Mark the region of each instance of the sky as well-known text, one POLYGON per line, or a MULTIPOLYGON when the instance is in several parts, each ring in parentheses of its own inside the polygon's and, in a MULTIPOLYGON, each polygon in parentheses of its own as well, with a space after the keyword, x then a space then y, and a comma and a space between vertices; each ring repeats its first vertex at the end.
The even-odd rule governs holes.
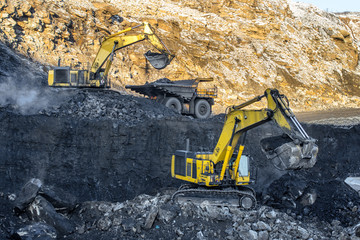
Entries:
POLYGON ((347 11, 356 12, 360 12, 360 0, 293 0, 291 1, 298 2, 310 3, 313 5, 325 11, 332 12, 343 12, 347 11))

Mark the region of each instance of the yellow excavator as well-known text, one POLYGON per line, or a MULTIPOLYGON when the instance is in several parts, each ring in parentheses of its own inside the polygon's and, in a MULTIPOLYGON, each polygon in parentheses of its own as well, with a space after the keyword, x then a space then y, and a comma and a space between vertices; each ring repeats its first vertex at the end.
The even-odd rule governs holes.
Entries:
POLYGON ((248 186, 252 181, 250 177, 249 156, 243 155, 245 136, 247 131, 263 124, 269 121, 272 121, 281 128, 287 137, 284 142, 282 135, 281 141, 272 138, 267 142, 262 142, 262 147, 268 159, 270 159, 276 167, 282 170, 298 169, 303 168, 311 168, 316 162, 316 158, 319 147, 315 144, 316 140, 310 137, 303 128, 289 107, 289 100, 276 89, 267 89, 264 94, 242 104, 228 108, 223 129, 216 146, 213 152, 192 152, 188 150, 177 150, 172 157, 171 168, 171 174, 173 178, 179 179, 190 183, 182 186, 173 194, 172 199, 175 200, 181 197, 187 200, 197 198, 202 195, 216 196, 220 195, 222 199, 230 196, 230 199, 236 199, 237 205, 245 209, 250 209, 256 207, 256 195, 254 190, 248 186), (267 108, 259 110, 246 110, 244 108, 263 99, 267 98, 267 108), (276 146, 277 142, 282 145, 276 146))
POLYGON ((149 23, 145 22, 137 26, 128 28, 114 34, 105 37, 101 44, 101 46, 89 70, 73 70, 69 67, 64 67, 58 66, 48 72, 48 85, 54 87, 94 87, 99 88, 110 87, 110 83, 108 80, 108 74, 113 61, 114 54, 118 50, 133 44, 146 40, 150 42, 160 53, 152 52, 150 50, 144 54, 146 58, 154 68, 159 69, 159 70, 165 68, 172 60, 175 57, 157 35, 156 35, 154 30, 149 23), (143 27, 142 33, 135 35, 123 35, 139 27, 143 27))

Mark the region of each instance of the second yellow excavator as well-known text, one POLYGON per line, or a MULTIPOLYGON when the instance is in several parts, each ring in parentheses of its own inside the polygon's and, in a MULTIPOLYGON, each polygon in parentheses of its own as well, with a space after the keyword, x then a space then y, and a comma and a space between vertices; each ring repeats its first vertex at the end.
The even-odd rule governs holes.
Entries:
POLYGON ((257 97, 242 104, 228 108, 223 129, 216 146, 213 152, 192 152, 188 150, 179 150, 172 156, 171 171, 172 177, 190 183, 182 186, 179 190, 174 193, 173 200, 182 197, 187 199, 194 199, 205 195, 205 199, 209 196, 221 195, 220 200, 228 198, 236 199, 238 205, 245 209, 252 209, 256 204, 255 191, 247 185, 252 182, 250 178, 249 157, 243 154, 244 146, 244 137, 247 131, 263 124, 267 122, 272 121, 281 128, 287 137, 281 140, 272 138, 268 142, 262 141, 262 147, 268 159, 270 159, 276 167, 282 170, 305 168, 311 168, 316 162, 316 158, 318 150, 315 140, 307 134, 289 107, 289 102, 285 95, 280 94, 278 90, 274 89, 267 89, 264 94, 257 97), (248 110, 244 108, 265 98, 267 99, 267 107, 261 110, 248 110))
POLYGON ((110 87, 110 84, 108 78, 109 71, 113 61, 114 54, 118 50, 133 44, 140 42, 147 39, 160 53, 153 52, 149 51, 144 54, 146 58, 154 68, 159 69, 159 70, 165 68, 172 60, 175 57, 157 35, 156 35, 154 30, 149 23, 145 22, 137 26, 128 28, 114 34, 105 37, 97 54, 92 64, 90 69, 84 70, 73 70, 69 67, 64 67, 58 66, 48 72, 48 85, 54 87, 95 87, 99 88, 110 87), (135 35, 123 35, 139 27, 143 27, 142 33, 135 35))

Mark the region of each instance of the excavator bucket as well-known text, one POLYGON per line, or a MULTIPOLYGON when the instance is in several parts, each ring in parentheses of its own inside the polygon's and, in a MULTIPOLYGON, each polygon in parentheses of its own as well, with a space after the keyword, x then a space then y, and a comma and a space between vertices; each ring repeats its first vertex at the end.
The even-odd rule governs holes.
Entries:
POLYGON ((276 137, 272 137, 261 140, 262 148, 266 155, 268 159, 272 161, 273 165, 277 168, 281 170, 288 170, 306 168, 312 168, 315 164, 318 151, 318 147, 315 143, 315 139, 307 139, 302 141, 298 139, 293 140, 287 136, 278 136, 276 137))
POLYGON ((163 54, 151 52, 149 49, 149 51, 144 54, 144 55, 146 58, 154 68, 160 70, 164 68, 168 65, 170 64, 169 54, 163 54))

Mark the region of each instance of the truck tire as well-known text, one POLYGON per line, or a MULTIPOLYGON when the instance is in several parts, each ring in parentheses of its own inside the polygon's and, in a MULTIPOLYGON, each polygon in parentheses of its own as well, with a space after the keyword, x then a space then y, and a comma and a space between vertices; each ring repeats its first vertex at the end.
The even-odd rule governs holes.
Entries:
POLYGON ((200 99, 195 102, 195 114, 196 118, 203 119, 205 119, 209 117, 211 113, 211 107, 208 101, 204 99, 200 99))
POLYGON ((174 97, 171 97, 167 98, 165 102, 165 106, 179 113, 181 113, 182 109, 182 104, 178 98, 174 97))

